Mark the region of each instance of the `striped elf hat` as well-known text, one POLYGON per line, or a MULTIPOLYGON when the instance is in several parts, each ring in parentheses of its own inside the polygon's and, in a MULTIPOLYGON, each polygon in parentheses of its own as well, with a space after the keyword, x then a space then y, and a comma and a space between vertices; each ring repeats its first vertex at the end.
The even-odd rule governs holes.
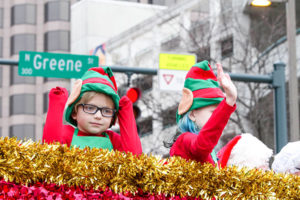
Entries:
POLYGON ((185 79, 184 86, 182 93, 182 97, 178 107, 178 110, 176 114, 176 119, 177 123, 184 115, 186 112, 203 107, 215 104, 219 104, 225 97, 225 96, 220 88, 215 75, 207 60, 194 64, 187 74, 185 79))
POLYGON ((76 126, 76 121, 73 120, 71 115, 75 104, 79 101, 84 93, 88 91, 92 91, 96 92, 103 93, 111 97, 115 105, 115 108, 118 112, 119 106, 119 102, 120 98, 117 92, 117 86, 111 68, 107 67, 96 67, 94 68, 90 68, 81 78, 76 81, 72 89, 72 91, 67 101, 67 102, 64 114, 64 120, 72 125, 76 126))

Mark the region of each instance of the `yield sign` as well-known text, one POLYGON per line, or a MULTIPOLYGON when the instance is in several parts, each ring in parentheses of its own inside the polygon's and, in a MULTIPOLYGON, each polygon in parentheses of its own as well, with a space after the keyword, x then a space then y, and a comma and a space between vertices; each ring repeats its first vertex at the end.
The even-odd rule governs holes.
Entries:
POLYGON ((168 86, 170 84, 174 76, 173 74, 163 74, 163 77, 167 84, 168 86))

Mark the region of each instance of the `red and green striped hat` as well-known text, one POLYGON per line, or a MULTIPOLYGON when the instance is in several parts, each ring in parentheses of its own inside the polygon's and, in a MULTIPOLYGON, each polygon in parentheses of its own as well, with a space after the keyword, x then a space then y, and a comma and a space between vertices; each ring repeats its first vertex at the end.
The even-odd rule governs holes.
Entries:
POLYGON ((207 60, 194 64, 187 74, 186 77, 183 90, 183 94, 180 102, 178 108, 176 115, 176 120, 177 122, 183 117, 186 112, 203 107, 215 104, 219 104, 225 97, 225 96, 220 88, 215 75, 207 60))
POLYGON ((90 68, 81 78, 76 81, 74 85, 71 93, 68 99, 64 114, 64 120, 69 123, 75 126, 76 126, 76 122, 72 119, 72 113, 74 106, 81 98, 84 93, 88 91, 92 91, 96 92, 103 93, 111 97, 115 105, 115 108, 118 112, 119 106, 119 102, 120 98, 117 91, 117 86, 111 68, 104 66, 105 67, 100 67, 90 68))

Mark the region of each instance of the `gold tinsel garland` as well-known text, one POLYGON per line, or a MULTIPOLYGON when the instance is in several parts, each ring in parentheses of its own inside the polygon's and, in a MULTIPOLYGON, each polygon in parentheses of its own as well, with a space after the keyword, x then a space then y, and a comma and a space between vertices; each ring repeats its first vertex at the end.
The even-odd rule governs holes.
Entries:
POLYGON ((291 175, 275 174, 271 171, 265 172, 259 170, 239 169, 235 167, 230 167, 220 170, 210 164, 203 164, 191 161, 189 162, 178 157, 174 157, 167 159, 163 159, 153 156, 142 155, 137 157, 129 153, 123 153, 116 151, 112 151, 93 149, 86 149, 82 150, 74 148, 71 149, 66 146, 42 144, 30 141, 21 142, 14 138, 0 138, 0 176, 7 181, 23 184, 41 182, 91 187, 104 189, 108 187, 116 193, 129 192, 135 193, 140 189, 151 194, 164 194, 170 196, 180 195, 181 197, 188 196, 192 197, 224 199, 300 199, 300 177, 291 175))

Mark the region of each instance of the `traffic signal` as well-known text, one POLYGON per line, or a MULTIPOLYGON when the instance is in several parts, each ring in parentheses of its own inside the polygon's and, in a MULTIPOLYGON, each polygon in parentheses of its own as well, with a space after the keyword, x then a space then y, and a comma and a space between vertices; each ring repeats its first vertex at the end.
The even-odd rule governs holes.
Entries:
POLYGON ((135 103, 140 97, 141 95, 141 92, 139 88, 133 87, 131 88, 129 88, 126 94, 126 96, 133 102, 131 103, 135 103))
POLYGON ((132 101, 133 105, 133 110, 135 118, 136 119, 140 116, 141 112, 141 111, 137 105, 136 104, 136 103, 141 96, 141 92, 139 88, 133 87, 131 88, 129 88, 126 94, 127 97, 132 101))

